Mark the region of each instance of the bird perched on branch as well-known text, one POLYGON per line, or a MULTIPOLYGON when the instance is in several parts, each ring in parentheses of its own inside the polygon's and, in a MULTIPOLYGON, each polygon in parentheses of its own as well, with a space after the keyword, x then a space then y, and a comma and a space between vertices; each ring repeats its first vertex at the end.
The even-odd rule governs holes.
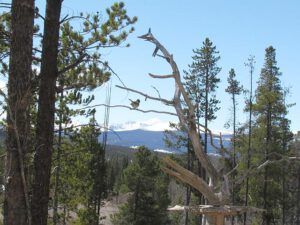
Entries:
POLYGON ((137 109, 139 107, 140 101, 139 99, 138 99, 134 101, 130 99, 128 99, 132 102, 131 103, 132 108, 137 109))

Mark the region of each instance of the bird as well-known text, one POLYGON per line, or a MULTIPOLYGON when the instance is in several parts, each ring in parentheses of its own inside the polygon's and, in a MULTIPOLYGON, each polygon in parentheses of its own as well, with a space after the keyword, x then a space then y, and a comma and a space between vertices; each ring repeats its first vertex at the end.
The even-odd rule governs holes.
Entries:
POLYGON ((139 99, 138 99, 134 101, 130 99, 129 100, 131 101, 131 105, 133 109, 137 109, 139 107, 140 101, 139 99))

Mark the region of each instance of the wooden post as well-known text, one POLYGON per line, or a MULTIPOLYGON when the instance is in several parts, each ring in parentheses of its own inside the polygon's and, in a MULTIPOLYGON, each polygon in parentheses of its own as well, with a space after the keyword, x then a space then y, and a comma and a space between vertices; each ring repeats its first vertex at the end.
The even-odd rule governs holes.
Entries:
POLYGON ((216 218, 216 225, 224 225, 224 219, 225 219, 224 215, 217 215, 216 218))

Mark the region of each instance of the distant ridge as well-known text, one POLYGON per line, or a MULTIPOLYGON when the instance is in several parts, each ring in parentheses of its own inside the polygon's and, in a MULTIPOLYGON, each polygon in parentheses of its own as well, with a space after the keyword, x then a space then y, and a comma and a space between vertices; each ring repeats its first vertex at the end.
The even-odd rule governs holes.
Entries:
MULTIPOLYGON (((159 152, 170 153, 183 153, 187 150, 183 148, 182 149, 166 148, 164 141, 164 131, 153 131, 147 130, 138 129, 134 130, 108 132, 108 138, 107 140, 109 145, 121 146, 126 147, 130 147, 134 148, 138 146, 145 146, 151 150, 159 152)), ((230 141, 231 135, 228 134, 223 136, 223 145, 226 147, 230 147, 230 141)), ((208 151, 210 153, 216 153, 215 149, 210 145, 210 140, 209 138, 208 151)), ((216 146, 219 142, 218 139, 215 139, 216 146)), ((100 140, 102 140, 100 135, 100 140)))

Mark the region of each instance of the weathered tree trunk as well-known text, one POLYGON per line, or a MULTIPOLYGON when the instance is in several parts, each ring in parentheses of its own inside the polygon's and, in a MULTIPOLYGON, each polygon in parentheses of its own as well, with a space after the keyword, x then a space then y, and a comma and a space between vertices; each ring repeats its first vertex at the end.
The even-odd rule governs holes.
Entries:
POLYGON ((50 176, 53 141, 54 122, 55 104, 56 82, 58 74, 57 62, 59 35, 59 30, 60 24, 59 24, 62 0, 47 0, 45 24, 44 25, 44 32, 40 80, 37 121, 36 136, 37 137, 36 144, 36 152, 34 162, 35 172, 33 190, 32 207, 33 225, 46 225, 47 223, 49 192, 50 176))
POLYGON ((8 87, 7 106, 7 129, 6 148, 7 152, 6 171, 5 196, 4 205, 4 221, 5 225, 21 225, 30 224, 30 211, 28 193, 24 169, 24 158, 28 148, 29 131, 30 125, 29 110, 31 95, 31 87, 30 85, 32 74, 31 66, 32 62, 33 29, 34 17, 34 0, 13 0, 11 11, 12 15, 11 26, 11 38, 8 87))

